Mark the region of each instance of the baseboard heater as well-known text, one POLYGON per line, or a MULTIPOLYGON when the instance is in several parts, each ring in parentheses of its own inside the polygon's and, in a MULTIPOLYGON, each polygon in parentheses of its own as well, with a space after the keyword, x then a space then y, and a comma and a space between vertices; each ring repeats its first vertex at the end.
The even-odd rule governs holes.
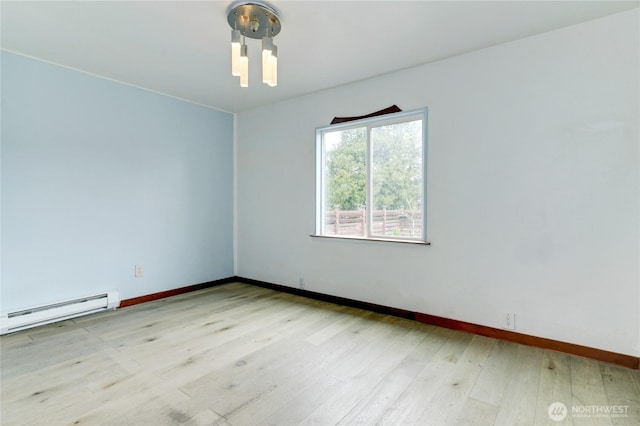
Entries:
POLYGON ((37 326, 51 323, 98 312, 117 308, 120 303, 120 297, 118 289, 114 289, 103 293, 40 306, 0 314, 0 334, 5 334, 37 326))

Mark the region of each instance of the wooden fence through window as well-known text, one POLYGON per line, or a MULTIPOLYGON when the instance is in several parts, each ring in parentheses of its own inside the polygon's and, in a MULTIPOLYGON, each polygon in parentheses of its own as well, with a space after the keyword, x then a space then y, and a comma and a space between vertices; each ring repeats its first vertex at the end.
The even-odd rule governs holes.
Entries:
MULTIPOLYGON (((408 237, 415 238, 422 236, 422 228, 423 220, 421 211, 407 210, 390 210, 385 209, 373 211, 371 228, 372 236, 381 236, 408 237)), ((330 235, 355 236, 366 236, 367 220, 368 219, 366 210, 355 210, 349 211, 335 210, 325 212, 325 234, 330 235)))

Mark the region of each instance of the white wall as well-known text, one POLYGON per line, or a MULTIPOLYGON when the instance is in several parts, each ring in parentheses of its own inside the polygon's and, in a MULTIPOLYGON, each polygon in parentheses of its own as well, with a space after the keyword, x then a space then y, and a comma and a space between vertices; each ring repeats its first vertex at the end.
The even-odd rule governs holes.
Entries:
POLYGON ((518 332, 640 356, 639 207, 639 18, 637 9, 624 13, 350 85, 242 113, 237 118, 237 167, 238 275, 295 287, 301 277, 311 290, 500 328, 501 312, 515 312, 518 332), (429 107, 428 230, 430 246, 310 238, 314 228, 314 128, 327 125, 333 116, 362 115, 395 103, 405 110, 429 107))
POLYGON ((118 287, 124 299, 233 276, 233 115, 2 51, 1 207, 2 231, 1 310, 6 311, 91 294, 118 287), (134 264, 144 264, 144 277, 134 278, 134 264))

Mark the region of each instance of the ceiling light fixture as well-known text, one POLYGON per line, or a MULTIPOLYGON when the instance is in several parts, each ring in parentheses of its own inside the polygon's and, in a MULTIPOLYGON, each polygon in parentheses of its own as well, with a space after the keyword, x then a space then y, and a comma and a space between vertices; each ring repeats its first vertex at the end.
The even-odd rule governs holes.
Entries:
POLYGON ((272 87, 277 86, 277 47, 273 42, 273 38, 281 31, 281 21, 275 9, 271 6, 263 2, 243 2, 232 3, 228 12, 228 22, 232 29, 231 35, 232 71, 232 76, 240 76, 240 87, 248 87, 248 65, 247 46, 244 41, 246 37, 262 40, 262 69, 263 83, 272 87))

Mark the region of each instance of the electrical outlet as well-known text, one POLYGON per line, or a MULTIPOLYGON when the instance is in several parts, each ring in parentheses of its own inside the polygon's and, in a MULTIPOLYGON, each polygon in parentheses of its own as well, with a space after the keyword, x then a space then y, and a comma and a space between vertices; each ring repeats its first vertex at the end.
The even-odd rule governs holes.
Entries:
POLYGON ((136 264, 135 267, 135 277, 142 277, 144 274, 144 266, 141 264, 136 264))
POLYGON ((299 287, 300 289, 304 289, 305 287, 305 283, 303 278, 300 278, 299 281, 299 287))
POLYGON ((503 313, 502 316, 502 328, 505 329, 511 330, 515 330, 515 313, 503 313))

